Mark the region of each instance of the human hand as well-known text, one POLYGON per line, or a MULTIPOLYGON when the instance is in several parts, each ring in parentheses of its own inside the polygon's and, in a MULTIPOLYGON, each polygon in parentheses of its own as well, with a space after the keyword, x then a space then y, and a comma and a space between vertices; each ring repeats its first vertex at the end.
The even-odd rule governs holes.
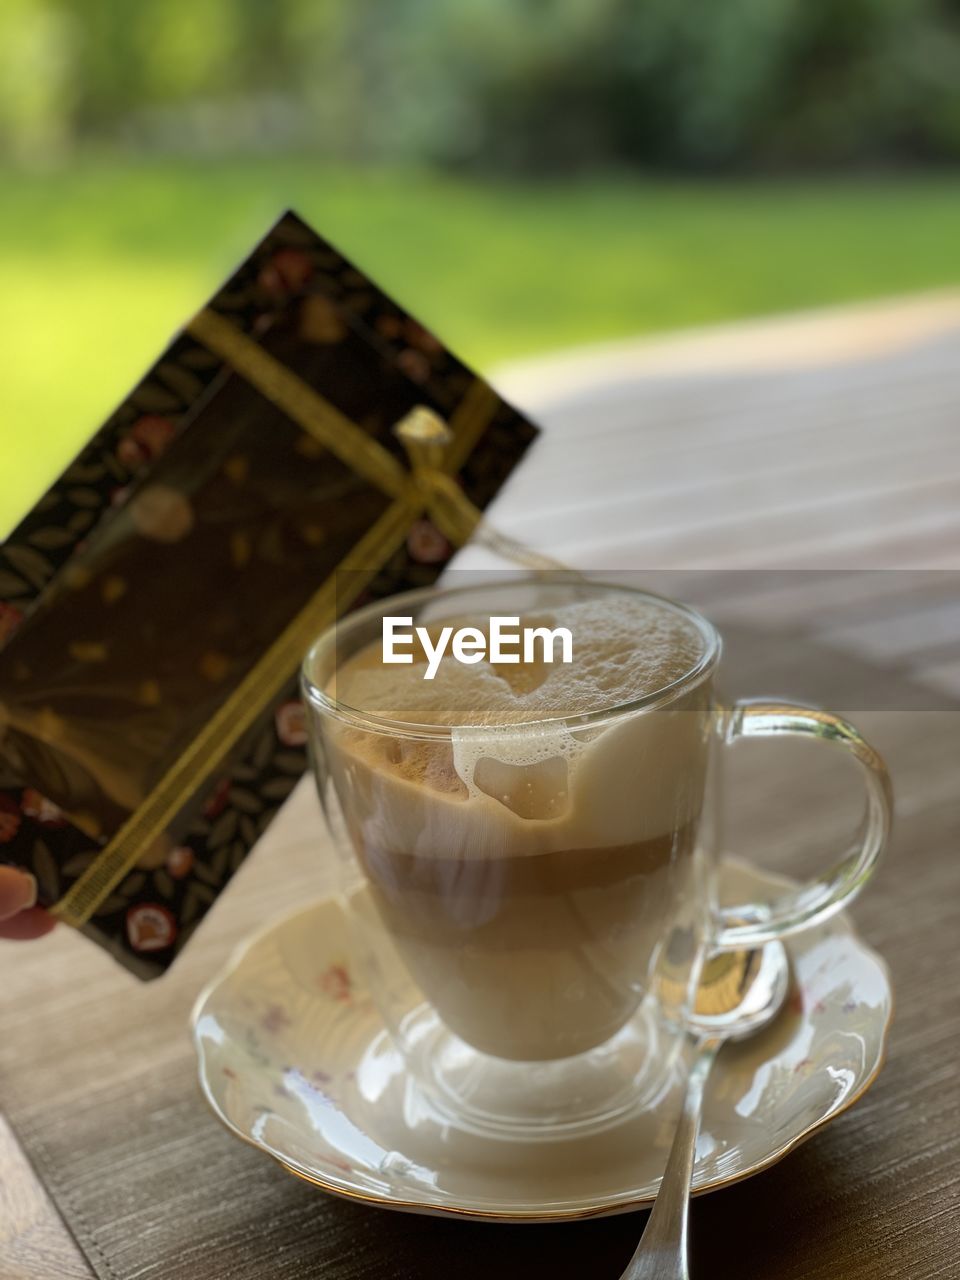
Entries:
POLYGON ((0 938, 15 939, 37 938, 50 931, 57 922, 44 908, 36 906, 37 888, 36 879, 30 874, 10 866, 0 866, 0 938))

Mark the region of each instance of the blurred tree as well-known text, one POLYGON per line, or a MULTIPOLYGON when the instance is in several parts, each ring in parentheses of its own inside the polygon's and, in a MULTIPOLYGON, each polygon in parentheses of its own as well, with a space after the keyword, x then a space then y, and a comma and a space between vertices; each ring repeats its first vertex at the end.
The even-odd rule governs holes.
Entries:
POLYGON ((0 9, 0 148, 28 162, 42 163, 61 153, 72 141, 72 122, 76 99, 80 36, 79 26, 64 9, 41 0, 5 0, 0 9))
POLYGON ((790 162, 922 160, 960 158, 960 6, 950 0, 816 0, 796 5, 780 93, 759 140, 761 155, 790 162))
POLYGON ((524 171, 607 164, 702 168, 960 160, 960 3, 956 0, 588 0, 229 0, 83 0, 5 0, 0 11, 0 147, 21 156, 42 156, 83 138, 214 151, 252 146, 308 146, 320 153, 391 161, 425 160, 524 171))
POLYGON ((484 162, 524 168, 597 159, 632 164, 702 167, 960 158, 956 124, 960 111, 960 16, 955 0, 694 0, 600 0, 588 6, 572 0, 471 0, 446 8, 445 40, 482 127, 477 155, 484 162))
POLYGON ((128 9, 124 25, 128 28, 134 65, 138 68, 141 87, 138 97, 148 102, 166 102, 213 96, 235 89, 240 76, 250 71, 243 64, 252 42, 246 27, 253 26, 243 6, 237 6, 233 0, 165 0, 128 9))
POLYGON ((82 25, 75 49, 76 64, 74 74, 77 91, 72 124, 72 132, 81 137, 98 136, 121 129, 131 110, 147 100, 135 23, 124 19, 115 0, 86 0, 82 25))

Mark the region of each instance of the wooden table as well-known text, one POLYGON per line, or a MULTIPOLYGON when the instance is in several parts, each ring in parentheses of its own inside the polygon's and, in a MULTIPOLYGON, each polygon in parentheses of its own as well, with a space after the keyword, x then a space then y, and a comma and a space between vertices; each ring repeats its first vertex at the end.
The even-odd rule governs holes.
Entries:
MULTIPOLYGON (((717 620, 800 629, 837 650, 889 665, 930 693, 960 698, 960 596, 945 590, 943 570, 960 569, 960 295, 940 295, 575 353, 504 370, 498 385, 546 425, 545 438, 496 504, 491 517, 505 530, 583 568, 657 568, 673 573, 733 569, 777 571, 762 579, 729 579, 715 595, 717 620), (826 574, 784 576, 784 569, 860 569, 833 589, 826 574), (868 572, 880 568, 913 570, 899 577, 868 572)), ((900 1009, 894 1059, 874 1092, 835 1128, 818 1139, 821 1160, 802 1151, 761 1179, 769 1196, 779 1196, 794 1250, 784 1254, 780 1222, 761 1221, 743 1253, 767 1258, 765 1276, 926 1276, 960 1276, 960 1077, 944 1045, 960 1028, 953 936, 957 936, 957 789, 960 713, 931 709, 929 719, 896 741, 894 768, 900 786, 899 853, 855 913, 867 937, 892 959, 898 984, 925 1003, 900 1009)), ((4 1280, 79 1280, 92 1274, 6 1123, 0 1118, 0 1277, 4 1280)), ((700 1237, 750 1201, 750 1183, 697 1203, 700 1237)), ((13 944, 0 944, 0 973, 26 955, 13 944)), ((487 563, 482 549, 462 554, 463 567, 487 563)), ((241 910, 239 884, 224 903, 222 911, 241 910)), ((702 1243, 699 1274, 712 1273, 702 1243)))

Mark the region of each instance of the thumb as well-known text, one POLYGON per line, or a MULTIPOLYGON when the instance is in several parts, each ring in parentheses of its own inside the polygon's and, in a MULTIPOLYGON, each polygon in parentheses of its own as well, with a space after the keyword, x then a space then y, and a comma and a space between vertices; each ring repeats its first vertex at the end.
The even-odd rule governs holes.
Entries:
POLYGON ((12 867, 0 866, 0 920, 8 919, 23 910, 33 906, 37 898, 37 882, 32 874, 12 867))

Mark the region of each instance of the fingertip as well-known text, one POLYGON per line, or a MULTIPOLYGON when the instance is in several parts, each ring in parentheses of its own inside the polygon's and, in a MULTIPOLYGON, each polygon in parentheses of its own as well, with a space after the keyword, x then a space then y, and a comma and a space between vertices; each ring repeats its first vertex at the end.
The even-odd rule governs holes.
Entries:
POLYGON ((57 923, 57 919, 42 907, 33 906, 23 910, 6 920, 0 921, 0 938, 11 940, 27 940, 39 938, 53 930, 57 923))
POLYGON ((36 879, 31 873, 16 867, 0 866, 0 920, 4 920, 24 910, 34 907, 37 901, 38 888, 36 879))

